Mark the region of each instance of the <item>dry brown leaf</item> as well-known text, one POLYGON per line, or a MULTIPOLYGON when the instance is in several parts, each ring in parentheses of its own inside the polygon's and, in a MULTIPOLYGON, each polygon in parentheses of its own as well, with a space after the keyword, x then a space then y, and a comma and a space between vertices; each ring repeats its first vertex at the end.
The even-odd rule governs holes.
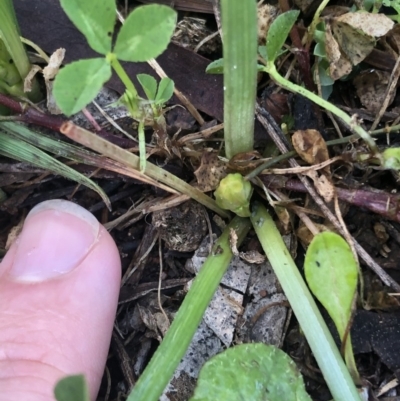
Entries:
MULTIPOLYGON (((312 165, 321 163, 329 159, 329 154, 327 146, 324 139, 318 131, 314 129, 310 129, 306 130, 299 130, 294 133, 292 137, 292 142, 294 147, 296 151, 303 160, 312 165)), ((326 166, 323 170, 329 173, 329 166, 326 166)))
POLYGON ((310 171, 304 174, 306 175, 312 179, 314 184, 315 188, 320 196, 322 196, 327 203, 331 202, 335 194, 335 188, 330 179, 324 174, 319 175, 316 171, 310 171))
POLYGON ((239 253, 239 257, 249 263, 258 264, 263 264, 266 259, 266 257, 255 250, 251 250, 246 252, 241 252, 239 253))
POLYGON ((261 164, 266 160, 261 160, 261 154, 257 151, 251 151, 239 153, 235 155, 229 160, 228 164, 228 168, 229 172, 239 172, 244 175, 251 171, 261 164))
POLYGON ((200 166, 194 173, 197 179, 199 190, 206 192, 216 189, 221 179, 226 176, 226 166, 223 162, 218 159, 218 153, 212 150, 206 150, 203 154, 201 160, 200 166))
MULTIPOLYGON (((378 112, 380 109, 384 100, 388 83, 389 83, 391 74, 387 72, 375 70, 371 70, 369 71, 364 71, 354 78, 353 83, 356 88, 356 92, 362 104, 369 110, 373 112, 378 112)), ((395 97, 395 93, 393 93, 389 101, 389 105, 392 103, 395 97)))
POLYGON ((287 208, 285 207, 280 206, 276 206, 275 205, 274 210, 281 224, 283 231, 284 234, 289 234, 291 230, 291 216, 287 208))
POLYGON ((325 49, 327 57, 330 62, 329 72, 332 79, 336 80, 350 73, 352 69, 352 65, 350 61, 345 54, 342 53, 337 42, 333 36, 330 24, 326 24, 325 33, 325 49))
MULTIPOLYGON (((297 229, 296 234, 298 238, 304 247, 307 248, 311 242, 314 237, 314 236, 310 230, 304 225, 302 225, 297 229)), ((335 228, 332 226, 327 226, 323 224, 319 224, 314 222, 314 224, 321 232, 326 231, 332 231, 336 232, 335 228)))
POLYGON ((374 37, 368 35, 355 29, 349 25, 341 21, 333 20, 332 25, 332 31, 341 51, 350 61, 353 65, 357 65, 366 58, 368 54, 372 51, 375 46, 376 41, 374 37))
POLYGON ((18 224, 11 228, 8 235, 5 247, 5 250, 9 250, 12 244, 16 241, 22 230, 24 224, 25 218, 26 217, 22 217, 18 224))
POLYGON ((379 37, 383 36, 387 33, 392 29, 394 25, 394 21, 389 18, 383 14, 374 14, 366 12, 358 11, 360 12, 347 13, 335 18, 336 22, 340 22, 346 24, 353 29, 357 29, 361 31, 365 34, 372 37, 379 37))
POLYGON ((275 20, 279 13, 279 9, 272 5, 268 4, 264 4, 259 6, 257 10, 258 16, 258 43, 265 46, 267 33, 271 24, 275 20))
POLYGON ((375 46, 376 38, 383 36, 393 27, 394 22, 382 14, 374 14, 358 11, 360 12, 346 13, 336 17, 327 19, 325 35, 326 35, 325 47, 328 58, 330 62, 330 74, 333 79, 338 79, 347 74, 351 71, 351 67, 357 65, 369 55, 375 46), (339 50, 340 56, 338 54, 339 50))

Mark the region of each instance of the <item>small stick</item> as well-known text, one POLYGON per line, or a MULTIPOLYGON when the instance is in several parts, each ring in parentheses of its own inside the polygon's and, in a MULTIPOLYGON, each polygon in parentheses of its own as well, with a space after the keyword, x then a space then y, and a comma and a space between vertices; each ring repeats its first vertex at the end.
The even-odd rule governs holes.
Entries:
MULTIPOLYGON (((354 246, 358 254, 364 261, 380 278, 386 285, 399 292, 400 292, 400 285, 382 269, 380 265, 376 263, 358 242, 352 237, 354 246)), ((268 112, 262 110, 263 114, 261 114, 261 109, 257 104, 256 107, 257 118, 267 131, 282 154, 289 151, 281 139, 282 133, 279 135, 276 128, 278 128, 275 122, 268 112)), ((333 213, 329 209, 305 176, 299 174, 298 177, 305 187, 310 195, 323 212, 328 219, 340 233, 344 236, 343 228, 333 213)), ((289 164, 293 167, 298 167, 299 165, 295 159, 289 159, 289 164)))

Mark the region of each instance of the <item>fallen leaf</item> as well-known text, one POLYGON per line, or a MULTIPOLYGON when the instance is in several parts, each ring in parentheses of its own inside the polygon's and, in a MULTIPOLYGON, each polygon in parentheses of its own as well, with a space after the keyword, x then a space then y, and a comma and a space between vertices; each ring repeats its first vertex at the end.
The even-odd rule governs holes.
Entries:
POLYGON ((255 250, 249 250, 251 251, 244 252, 240 252, 239 257, 249 263, 258 264, 264 263, 266 259, 266 257, 255 250))
MULTIPOLYGON (((384 100, 388 83, 389 83, 391 74, 387 72, 375 70, 371 70, 369 71, 365 71, 361 73, 354 78, 353 83, 355 86, 357 95, 360 99, 361 103, 369 110, 373 112, 378 112, 380 109, 384 100)), ((389 105, 392 103, 395 97, 395 93, 393 93, 390 98, 389 105)))
MULTIPOLYGON (((312 129, 306 130, 299 130, 294 133, 292 137, 292 142, 295 149, 299 156, 305 161, 311 165, 319 164, 329 159, 329 154, 327 146, 324 140, 319 131, 312 129)), ((329 174, 329 166, 326 166, 323 170, 329 174)))
POLYGON ((316 190, 317 190, 318 194, 322 196, 327 203, 331 202, 334 196, 335 192, 335 188, 333 184, 329 178, 324 174, 319 175, 316 170, 312 170, 304 174, 306 175, 312 179, 316 190))
POLYGON ((357 65, 369 55, 375 46, 376 39, 386 34, 395 25, 393 21, 383 14, 374 14, 360 11, 352 13, 346 13, 333 18, 329 16, 326 20, 325 39, 325 48, 330 64, 330 73, 332 78, 336 80, 347 74, 351 71, 351 67, 357 65))
POLYGON ((218 153, 212 150, 208 149, 204 151, 201 160, 200 165, 194 173, 197 179, 198 184, 198 188, 202 191, 207 192, 216 189, 219 184, 220 180, 226 176, 226 165, 222 161, 218 159, 218 153))
POLYGON ((348 13, 344 14, 334 19, 338 22, 347 24, 351 28, 360 30, 367 35, 374 37, 380 37, 385 35, 389 30, 393 28, 394 22, 390 18, 383 14, 378 14, 359 11, 360 12, 348 13))
POLYGON ((268 30, 271 24, 278 15, 279 13, 279 9, 273 5, 267 4, 263 4, 257 8, 258 20, 258 43, 261 45, 266 43, 266 38, 268 30))
POLYGON ((329 73, 332 79, 336 80, 350 73, 352 69, 352 65, 350 61, 345 54, 341 53, 339 46, 337 42, 333 36, 330 24, 326 24, 325 33, 325 49, 327 57, 330 63, 329 69, 329 73))

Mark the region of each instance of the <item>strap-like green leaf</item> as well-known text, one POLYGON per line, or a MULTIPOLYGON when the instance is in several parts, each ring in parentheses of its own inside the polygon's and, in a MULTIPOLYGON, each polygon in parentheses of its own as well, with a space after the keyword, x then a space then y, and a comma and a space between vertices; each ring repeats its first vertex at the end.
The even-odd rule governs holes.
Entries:
POLYGON ((111 51, 112 36, 116 17, 116 7, 115 0, 60 0, 62 8, 74 24, 85 36, 91 48, 101 54, 105 55, 111 51))
POLYGON ((110 208, 110 202, 107 196, 100 187, 88 178, 44 152, 34 146, 12 137, 0 130, 0 154, 13 159, 29 163, 36 166, 50 171, 82 184, 95 191, 101 196, 106 205, 110 208))
POLYGON ((60 71, 56 77, 53 89, 53 94, 60 109, 68 116, 77 113, 93 100, 103 86, 111 77, 111 67, 105 58, 94 58, 90 59, 77 61, 69 64, 60 71))
POLYGON ((296 10, 291 10, 280 15, 274 20, 270 27, 268 31, 266 45, 267 54, 268 62, 273 63, 277 57, 287 38, 300 12, 296 10))
POLYGON ((113 51, 119 60, 130 61, 134 62, 147 61, 160 55, 167 47, 169 43, 176 25, 176 12, 168 6, 153 4, 155 5, 149 5, 137 7, 127 18, 118 35, 115 47, 113 51))

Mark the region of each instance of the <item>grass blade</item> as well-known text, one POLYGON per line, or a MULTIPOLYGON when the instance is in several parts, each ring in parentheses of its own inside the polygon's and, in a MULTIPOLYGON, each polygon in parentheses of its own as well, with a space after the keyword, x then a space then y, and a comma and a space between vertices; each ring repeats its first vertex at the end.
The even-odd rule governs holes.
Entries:
POLYGON ((111 208, 110 202, 104 191, 95 183, 83 175, 55 159, 39 149, 27 143, 25 143, 8 135, 7 133, 0 131, 0 154, 13 159, 29 163, 38 167, 51 171, 52 173, 60 175, 77 182, 93 190, 99 194, 109 209, 111 208))
POLYGON ((256 93, 257 61, 257 5, 255 0, 221 0, 221 11, 223 38, 224 89, 224 132, 226 157, 230 158, 238 153, 253 150, 254 134, 254 117, 256 93))
POLYGON ((248 219, 235 217, 214 245, 212 252, 208 257, 194 281, 164 339, 139 379, 127 401, 157 401, 159 397, 171 378, 181 359, 184 355, 201 320, 203 315, 217 288, 219 283, 228 267, 233 255, 229 243, 230 230, 234 229, 238 237, 238 247, 243 240, 251 226, 248 219))
POLYGON ((360 401, 360 397, 335 343, 321 315, 315 302, 298 269, 290 255, 274 222, 264 206, 257 203, 253 209, 251 220, 256 233, 280 283, 298 321, 306 337, 335 401, 360 401))

